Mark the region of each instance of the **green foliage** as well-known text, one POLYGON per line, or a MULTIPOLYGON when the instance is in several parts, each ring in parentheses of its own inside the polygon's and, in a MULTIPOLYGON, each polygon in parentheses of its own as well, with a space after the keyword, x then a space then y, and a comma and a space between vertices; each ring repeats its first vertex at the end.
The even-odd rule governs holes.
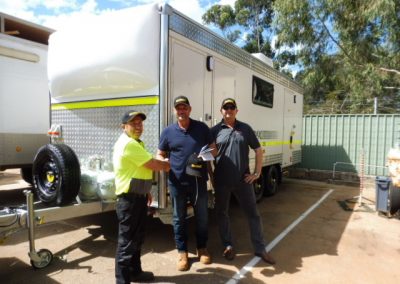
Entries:
POLYGON ((301 1, 293 0, 281 0, 274 3, 275 15, 274 25, 275 31, 278 36, 278 47, 286 46, 291 48, 283 58, 295 58, 294 62, 302 66, 301 81, 305 89, 305 99, 306 105, 305 112, 331 113, 372 113, 374 97, 378 98, 378 112, 383 113, 398 112, 400 96, 400 36, 400 2, 395 0, 305 0, 301 1))
POLYGON ((297 65, 300 69, 294 79, 302 84, 304 89, 305 113, 371 113, 374 109, 374 98, 378 98, 378 113, 391 113, 400 112, 400 0, 395 0, 237 0, 233 8, 227 5, 214 5, 203 16, 204 22, 218 27, 231 42, 235 42, 241 35, 240 30, 230 30, 234 27, 241 27, 247 33, 242 47, 250 53, 261 52, 274 59, 274 66, 282 71, 286 65, 297 65), (280 51, 275 53, 270 44, 270 37, 276 36, 275 48, 280 51))
POLYGON ((212 24, 220 29, 225 37, 231 42, 234 43, 240 36, 241 32, 238 30, 231 30, 231 27, 236 24, 235 15, 234 11, 230 5, 214 5, 208 10, 206 12, 202 17, 204 23, 208 24, 212 24))
POLYGON ((235 3, 235 10, 229 5, 213 5, 202 17, 204 23, 213 25, 219 28, 222 32, 225 38, 234 43, 238 40, 241 35, 241 31, 237 29, 231 30, 235 25, 243 28, 247 34, 245 38, 245 43, 243 48, 248 51, 254 53, 263 53, 268 56, 272 56, 272 50, 269 41, 265 39, 263 33, 270 32, 273 12, 272 7, 272 0, 260 0, 256 1, 252 0, 237 0, 235 3))

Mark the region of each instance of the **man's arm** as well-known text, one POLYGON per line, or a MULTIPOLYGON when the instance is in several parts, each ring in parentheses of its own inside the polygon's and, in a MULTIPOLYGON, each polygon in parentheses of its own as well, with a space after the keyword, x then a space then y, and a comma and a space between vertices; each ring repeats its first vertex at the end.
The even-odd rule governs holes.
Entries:
POLYGON ((246 174, 245 177, 245 182, 250 184, 257 180, 260 176, 261 175, 262 165, 263 151, 261 147, 257 147, 259 148, 254 149, 255 153, 255 168, 253 173, 251 174, 246 174))
POLYGON ((211 154, 215 157, 217 156, 218 152, 215 142, 213 142, 207 146, 211 149, 213 149, 211 152, 211 154))
POLYGON ((256 149, 255 150, 255 168, 253 174, 257 174, 257 179, 261 174, 262 167, 263 151, 261 147, 260 147, 256 149))
POLYGON ((159 149, 158 148, 156 155, 156 159, 160 160, 164 160, 167 156, 167 152, 163 151, 159 149))
POLYGON ((144 164, 142 165, 145 167, 150 169, 154 171, 169 171, 170 169, 170 164, 168 160, 168 159, 161 158, 163 159, 155 159, 153 158, 144 164))

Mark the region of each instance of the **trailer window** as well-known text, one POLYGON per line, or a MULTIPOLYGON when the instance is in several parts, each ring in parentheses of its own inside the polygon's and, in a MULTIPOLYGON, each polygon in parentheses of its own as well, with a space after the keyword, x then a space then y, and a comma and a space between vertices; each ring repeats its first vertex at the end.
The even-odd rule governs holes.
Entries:
POLYGON ((252 98, 252 102, 255 104, 260 105, 271 108, 273 107, 274 87, 274 85, 255 76, 253 76, 252 98))

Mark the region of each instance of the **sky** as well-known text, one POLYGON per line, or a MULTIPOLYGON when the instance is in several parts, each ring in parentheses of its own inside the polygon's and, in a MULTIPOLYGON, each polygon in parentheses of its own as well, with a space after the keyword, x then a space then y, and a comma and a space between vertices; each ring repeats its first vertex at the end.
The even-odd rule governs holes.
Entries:
MULTIPOLYGON (((97 15, 111 11, 151 3, 160 3, 163 1, 145 0, 55 0, 0 0, 0 11, 7 14, 38 24, 51 28, 56 30, 72 21, 82 21, 89 15, 97 15)), ((215 4, 229 4, 233 6, 235 0, 170 0, 166 2, 179 11, 202 24, 201 17, 209 7, 215 4)))

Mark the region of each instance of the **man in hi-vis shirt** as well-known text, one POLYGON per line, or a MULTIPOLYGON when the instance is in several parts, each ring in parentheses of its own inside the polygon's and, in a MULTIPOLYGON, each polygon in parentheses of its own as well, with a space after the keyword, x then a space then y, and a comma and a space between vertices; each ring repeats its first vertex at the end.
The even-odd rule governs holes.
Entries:
POLYGON ((129 111, 122 118, 122 124, 121 126, 124 131, 120 136, 114 146, 113 163, 115 175, 116 193, 117 197, 116 212, 119 223, 118 240, 115 263, 116 284, 125 284, 134 281, 138 282, 151 281, 154 279, 153 273, 142 270, 140 258, 142 245, 144 240, 148 206, 152 200, 150 192, 153 176, 152 171, 169 171, 170 165, 168 159, 162 160, 153 159, 152 155, 146 150, 144 144, 140 139, 143 129, 143 121, 147 118, 144 113, 136 111, 129 111))

